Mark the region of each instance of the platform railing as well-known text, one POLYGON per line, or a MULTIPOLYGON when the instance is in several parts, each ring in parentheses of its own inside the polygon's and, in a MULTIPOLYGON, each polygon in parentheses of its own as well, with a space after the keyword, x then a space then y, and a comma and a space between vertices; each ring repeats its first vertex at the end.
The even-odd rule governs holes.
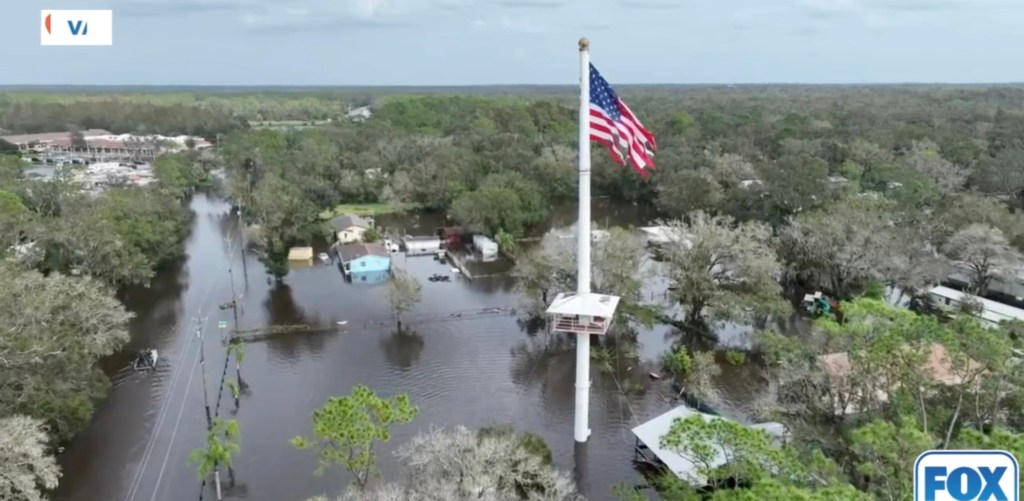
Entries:
POLYGON ((595 320, 588 322, 582 322, 573 317, 567 316, 555 316, 553 324, 555 331, 580 333, 605 334, 609 326, 608 320, 595 320))

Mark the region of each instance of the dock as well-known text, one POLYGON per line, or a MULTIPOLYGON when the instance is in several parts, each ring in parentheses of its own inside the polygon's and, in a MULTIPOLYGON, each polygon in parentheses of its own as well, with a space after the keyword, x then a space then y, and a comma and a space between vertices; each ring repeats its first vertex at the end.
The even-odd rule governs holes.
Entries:
POLYGON ((463 276, 468 280, 472 280, 475 278, 465 265, 462 258, 455 252, 448 248, 445 252, 446 256, 450 263, 458 269, 463 276))
POLYGON ((324 334, 341 332, 344 328, 340 326, 332 327, 313 327, 306 325, 298 324, 300 325, 281 325, 269 326, 261 328, 240 330, 233 330, 226 341, 230 343, 239 341, 250 342, 264 341, 272 337, 294 334, 324 334))

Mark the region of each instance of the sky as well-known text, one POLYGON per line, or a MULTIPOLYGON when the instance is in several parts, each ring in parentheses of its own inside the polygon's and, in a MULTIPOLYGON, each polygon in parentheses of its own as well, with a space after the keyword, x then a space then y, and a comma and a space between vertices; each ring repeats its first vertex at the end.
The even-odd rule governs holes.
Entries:
POLYGON ((85 85, 418 85, 575 84, 579 72, 577 41, 582 35, 591 39, 591 61, 611 83, 865 83, 932 82, 959 83, 1024 82, 1024 0, 52 0, 10 0, 0 9, 0 84, 85 85), (113 47, 40 46, 40 9, 113 9, 114 22, 113 47))

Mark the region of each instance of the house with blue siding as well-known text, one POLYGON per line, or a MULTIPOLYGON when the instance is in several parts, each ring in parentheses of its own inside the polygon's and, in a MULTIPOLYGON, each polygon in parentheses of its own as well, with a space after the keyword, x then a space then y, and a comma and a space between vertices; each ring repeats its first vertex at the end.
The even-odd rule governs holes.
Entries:
POLYGON ((391 256, 384 246, 378 243, 348 243, 340 246, 338 250, 342 268, 347 276, 356 276, 369 274, 378 275, 389 272, 391 268, 391 256))

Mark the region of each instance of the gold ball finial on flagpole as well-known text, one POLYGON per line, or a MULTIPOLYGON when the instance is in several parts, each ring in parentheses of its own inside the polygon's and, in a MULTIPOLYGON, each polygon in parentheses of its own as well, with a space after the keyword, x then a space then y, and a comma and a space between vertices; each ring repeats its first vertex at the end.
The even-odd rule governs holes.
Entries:
POLYGON ((581 37, 578 43, 580 51, 584 51, 588 50, 589 46, 589 40, 585 37, 581 37))

